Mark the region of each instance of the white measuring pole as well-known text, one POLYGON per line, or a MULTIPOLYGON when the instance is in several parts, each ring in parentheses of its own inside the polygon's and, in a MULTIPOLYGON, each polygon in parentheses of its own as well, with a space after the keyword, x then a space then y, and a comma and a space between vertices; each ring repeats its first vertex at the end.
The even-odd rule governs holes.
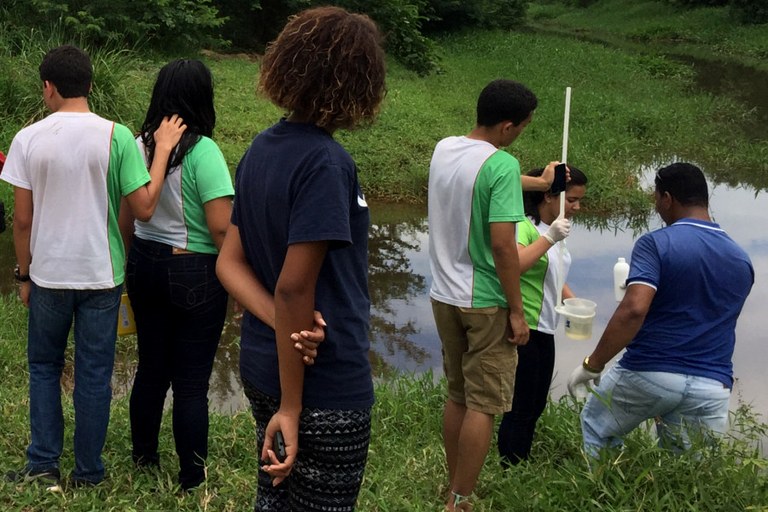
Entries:
MULTIPOLYGON (((565 108, 564 112, 563 135, 562 152, 561 163, 567 163, 567 162, 569 127, 569 123, 571 100, 571 87, 567 87, 565 93, 565 108)), ((565 190, 560 193, 560 210, 559 215, 561 219, 564 215, 565 190)))
MULTIPOLYGON (((571 100, 571 87, 566 87, 565 96, 564 122, 563 125, 563 138, 561 163, 567 163, 569 123, 571 100)), ((562 304, 562 290, 564 286, 564 264, 565 242, 564 240, 559 243, 559 265, 556 308, 562 304)), ((563 218, 565 206, 565 189, 560 194, 560 199, 559 218, 563 218)))

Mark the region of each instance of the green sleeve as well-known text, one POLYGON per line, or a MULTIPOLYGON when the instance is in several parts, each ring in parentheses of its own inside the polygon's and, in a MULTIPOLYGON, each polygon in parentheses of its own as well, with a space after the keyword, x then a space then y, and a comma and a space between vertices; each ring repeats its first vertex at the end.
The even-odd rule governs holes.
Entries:
POLYGON ((214 199, 235 195, 231 177, 224 156, 214 141, 204 136, 195 146, 195 150, 190 156, 190 167, 196 169, 196 186, 198 195, 202 204, 214 199))
POLYGON ((488 167, 491 193, 489 207, 489 222, 520 222, 525 219, 520 174, 520 167, 517 159, 504 151, 497 151, 484 163, 484 167, 488 167))
POLYGON ((524 246, 528 246, 540 237, 539 233, 532 222, 528 218, 525 221, 518 224, 517 227, 517 243, 524 246))
POLYGON ((120 195, 127 196, 150 181, 150 176, 132 133, 126 126, 115 123, 112 138, 112 146, 110 154, 110 162, 111 170, 117 171, 120 195))

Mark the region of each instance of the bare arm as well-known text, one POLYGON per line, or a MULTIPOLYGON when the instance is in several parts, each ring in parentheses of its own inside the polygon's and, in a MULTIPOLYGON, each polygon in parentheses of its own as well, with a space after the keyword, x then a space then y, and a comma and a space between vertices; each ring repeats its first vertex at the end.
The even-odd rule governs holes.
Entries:
POLYGON ((576 296, 575 295, 572 291, 567 283, 563 285, 562 294, 562 298, 565 299, 573 298, 576 296))
POLYGON ((527 246, 518 243, 518 249, 520 269, 521 274, 526 272, 532 268, 536 263, 553 246, 545 237, 541 236, 527 246))
POLYGON ((204 203, 204 209, 207 226, 214 243, 219 251, 221 250, 224 239, 229 227, 232 208, 232 200, 231 195, 214 199, 204 203))
POLYGON ((328 246, 327 242, 314 242, 290 245, 275 289, 275 327, 280 370, 281 392, 281 409, 298 413, 302 407, 303 381, 304 367, 292 346, 291 334, 312 328, 313 322, 316 283, 328 246))
MULTIPOLYGON (((14 197, 15 205, 14 210, 13 233, 15 251, 20 273, 24 276, 29 274, 32 257, 30 245, 33 214, 33 196, 31 190, 18 187, 14 187, 14 197)), ((31 286, 29 281, 20 284, 20 298, 25 306, 29 307, 29 298, 31 286)))
POLYGON ((299 416, 302 409, 302 402, 304 378, 304 365, 300 356, 294 349, 291 334, 312 327, 316 282, 328 248, 328 242, 313 242, 289 245, 275 291, 276 342, 278 355, 281 393, 280 407, 266 427, 262 458, 272 462, 263 467, 273 478, 273 485, 277 485, 289 474, 298 451, 298 432, 299 416), (278 431, 282 431, 285 440, 287 457, 283 463, 278 463, 271 449, 274 435, 278 431))
POLYGON ((149 170, 151 182, 127 195, 126 199, 135 218, 145 222, 151 219, 157 205, 164 182, 169 157, 186 128, 181 118, 174 114, 171 118, 164 118, 154 135, 155 143, 155 150, 152 164, 149 170))
POLYGON ((510 322, 513 336, 512 343, 523 345, 527 343, 529 335, 529 330, 523 314, 523 310, 519 279, 520 275, 520 266, 518 252, 516 245, 516 227, 514 223, 508 222, 496 222, 490 224, 491 246, 493 257, 500 282, 506 296, 510 311, 510 322))
POLYGON ((521 175, 521 183, 523 191, 547 191, 549 190, 554 179, 554 168, 559 162, 555 161, 549 163, 545 168, 541 176, 533 176, 521 175))
POLYGON ((656 292, 654 288, 641 284, 633 284, 628 287, 624 297, 611 318, 593 353, 589 357, 589 366, 595 369, 602 369, 610 360, 630 343, 641 327, 649 309, 656 292))
POLYGON ((229 223, 217 260, 216 269, 217 276, 226 290, 235 300, 263 322, 274 329, 275 325, 275 306, 273 297, 262 284, 247 261, 242 245, 238 227, 229 223))

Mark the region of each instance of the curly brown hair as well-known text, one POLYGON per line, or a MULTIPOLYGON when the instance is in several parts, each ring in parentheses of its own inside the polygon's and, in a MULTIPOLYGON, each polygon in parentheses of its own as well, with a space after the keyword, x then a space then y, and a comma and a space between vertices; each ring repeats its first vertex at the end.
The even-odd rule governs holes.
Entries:
POLYGON ((264 56, 259 81, 259 90, 279 107, 300 115, 320 127, 333 129, 342 128, 350 129, 366 121, 373 120, 378 113, 381 102, 386 93, 385 82, 386 68, 380 33, 375 23, 366 15, 350 13, 341 8, 328 6, 305 10, 291 18, 276 39, 268 47, 264 56))

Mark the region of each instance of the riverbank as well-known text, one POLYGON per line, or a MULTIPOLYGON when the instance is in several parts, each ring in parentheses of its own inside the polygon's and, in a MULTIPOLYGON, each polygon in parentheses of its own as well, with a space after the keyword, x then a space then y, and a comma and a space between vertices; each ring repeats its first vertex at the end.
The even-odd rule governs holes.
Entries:
MULTIPOLYGON (((755 125, 756 113, 748 106, 727 95, 715 95, 696 87, 692 66, 655 53, 637 53, 547 32, 478 31, 441 38, 442 72, 423 78, 390 61, 387 95, 380 118, 372 127, 336 135, 357 161, 364 190, 369 197, 412 202, 425 202, 429 161, 436 142, 445 136, 467 133, 474 125, 476 95, 487 82, 502 75, 524 82, 536 92, 540 101, 533 122, 509 149, 527 170, 561 158, 564 88, 573 87, 568 160, 588 172, 591 192, 585 206, 590 213, 630 219, 648 213, 650 201, 637 187, 639 168, 672 159, 693 160, 719 180, 744 183, 759 190, 768 188, 768 136, 756 141, 744 128, 755 125)), ((213 134, 223 151, 232 172, 253 137, 280 117, 281 112, 254 93, 259 59, 245 55, 228 56, 208 53, 202 57, 212 68, 216 87, 217 126, 213 134)), ((130 52, 105 52, 97 62, 93 105, 96 112, 119 119, 135 131, 141 125, 153 79, 162 62, 146 62, 130 52)), ((11 119, 0 128, 0 148, 7 149, 14 134, 30 119, 27 115, 11 119)), ((36 76, 36 52, 30 51, 24 59, 5 57, 16 66, 14 76, 36 76)), ((39 97, 38 84, 14 81, 14 89, 24 90, 19 102, 39 97)), ((11 216, 12 190, 6 183, 0 183, 0 198, 6 201, 11 216)), ((36 41, 40 54, 48 42, 36 41)))
POLYGON ((728 6, 687 8, 672 2, 657 0, 602 0, 580 3, 587 4, 583 7, 567 6, 557 1, 535 0, 529 4, 528 25, 540 29, 557 30, 575 36, 596 39, 623 46, 634 46, 645 51, 672 51, 704 59, 727 60, 768 71, 768 24, 745 24, 737 22, 728 6))
MULTIPOLYGON (((540 422, 531 462, 505 472, 492 449, 481 476, 475 499, 475 512, 524 510, 537 511, 566 510, 685 510, 710 511, 763 510, 768 504, 767 463, 754 446, 767 435, 768 425, 762 424, 746 405, 735 413, 729 438, 714 451, 702 451, 699 456, 674 457, 655 448, 650 431, 637 431, 627 438, 626 449, 589 471, 581 453, 577 406, 568 398, 549 405, 540 422)), ((141 511, 149 510, 210 511, 239 511, 252 507, 257 467, 253 420, 246 410, 233 415, 211 414, 210 447, 206 484, 191 493, 182 493, 174 483, 177 463, 171 435, 170 414, 165 417, 160 439, 161 469, 154 472, 136 472, 131 463, 127 398, 113 400, 111 424, 104 454, 109 479, 97 487, 49 492, 34 486, 12 485, 0 479, 0 509, 10 511, 67 510, 71 512, 98 510, 141 511)), ((362 511, 422 512, 439 510, 446 478, 440 433, 444 386, 427 374, 415 377, 395 376, 377 384, 369 461, 357 508, 362 511)), ((4 378, 0 391, 0 412, 3 418, 3 434, 0 438, 0 474, 22 467, 28 438, 28 410, 25 335, 26 312, 13 295, 0 297, 3 321, 0 327, 0 370, 4 378)), ((64 376, 65 451, 61 462, 64 475, 71 471, 73 412, 71 397, 72 359, 70 346, 64 376)), ((135 340, 128 336, 119 340, 118 351, 126 351, 135 340)))

